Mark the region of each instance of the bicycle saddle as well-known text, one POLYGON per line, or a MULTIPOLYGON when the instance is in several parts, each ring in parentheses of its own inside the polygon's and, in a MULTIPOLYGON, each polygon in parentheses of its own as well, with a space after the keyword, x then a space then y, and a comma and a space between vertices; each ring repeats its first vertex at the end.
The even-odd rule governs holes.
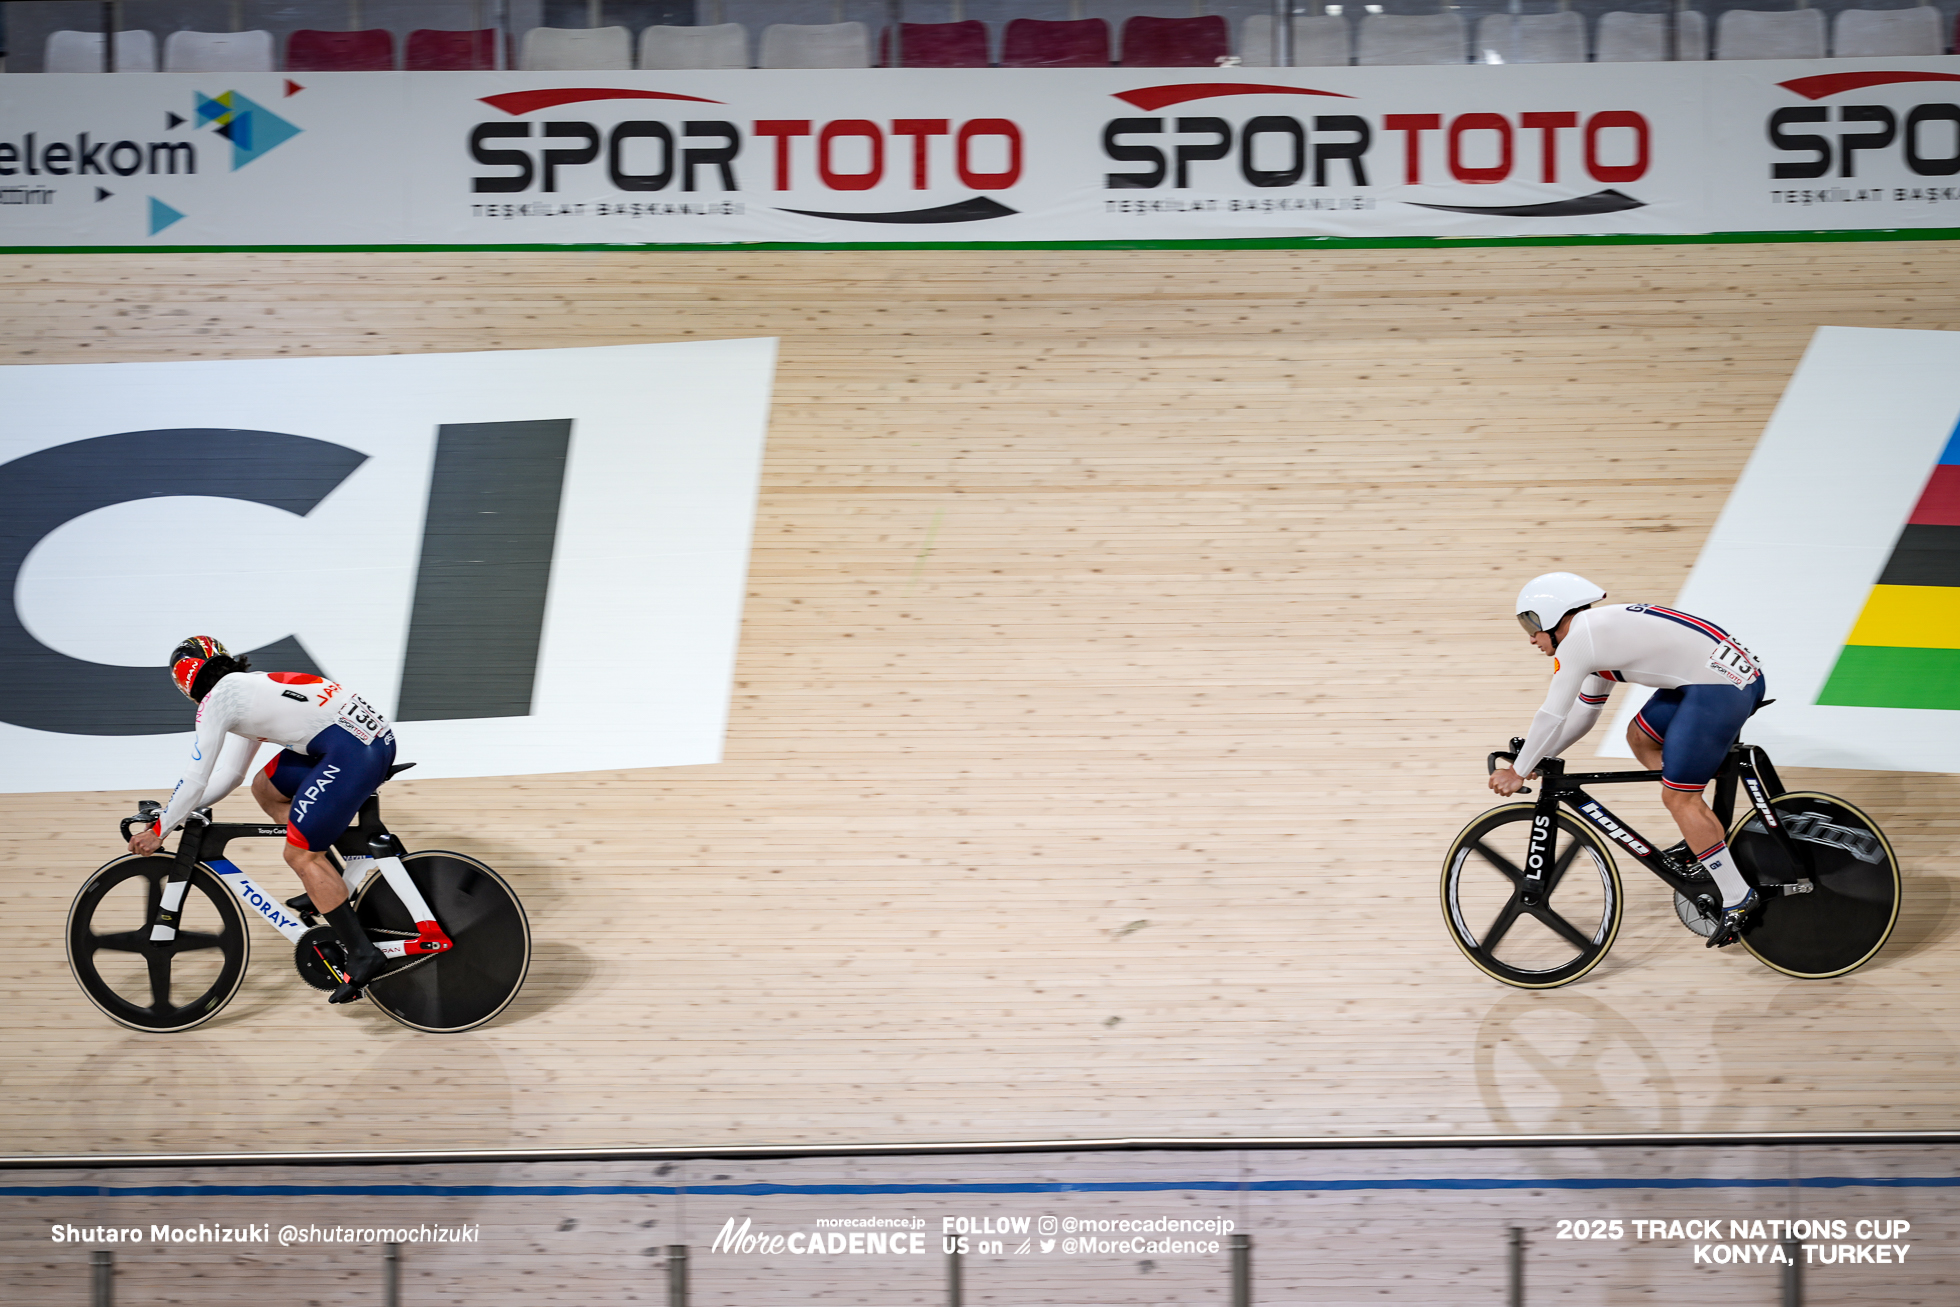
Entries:
POLYGON ((383 781, 392 779, 399 773, 412 768, 416 765, 413 761, 391 765, 383 781))

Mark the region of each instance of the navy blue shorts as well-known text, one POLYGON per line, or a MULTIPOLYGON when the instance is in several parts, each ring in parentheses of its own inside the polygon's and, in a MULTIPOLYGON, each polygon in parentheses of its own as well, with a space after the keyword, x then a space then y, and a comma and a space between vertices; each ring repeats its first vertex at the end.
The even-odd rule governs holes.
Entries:
POLYGON ((353 823, 363 802, 385 781, 397 749, 392 731, 365 745, 338 725, 325 728, 308 743, 308 753, 284 749, 262 770, 275 789, 292 802, 287 834, 288 843, 313 851, 325 850, 353 823))
POLYGON ((1663 786, 1699 793, 1714 776, 1738 738, 1743 724, 1761 703, 1767 681, 1760 673, 1749 686, 1740 688, 1726 684, 1702 684, 1654 691, 1634 720, 1634 725, 1663 747, 1663 786))

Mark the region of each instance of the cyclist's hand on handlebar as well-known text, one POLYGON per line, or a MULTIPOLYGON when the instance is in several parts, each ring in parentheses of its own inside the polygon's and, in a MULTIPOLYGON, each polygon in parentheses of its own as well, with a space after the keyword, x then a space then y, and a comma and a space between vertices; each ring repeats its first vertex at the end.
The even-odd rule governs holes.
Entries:
POLYGON ((163 838, 152 829, 145 827, 134 832, 128 842, 129 851, 134 854, 146 856, 156 853, 162 844, 163 838))
POLYGON ((1523 786, 1526 778, 1522 777, 1512 768, 1507 766, 1494 771, 1489 778, 1489 788, 1501 797, 1510 797, 1519 791, 1523 786))

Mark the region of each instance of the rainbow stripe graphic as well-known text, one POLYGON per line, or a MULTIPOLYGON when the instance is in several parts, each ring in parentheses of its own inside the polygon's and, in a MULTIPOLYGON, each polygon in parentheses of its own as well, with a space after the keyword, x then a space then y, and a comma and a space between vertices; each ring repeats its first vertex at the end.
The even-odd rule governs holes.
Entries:
POLYGON ((1960 711, 1960 428, 1956 426, 1816 702, 1831 705, 1960 711))

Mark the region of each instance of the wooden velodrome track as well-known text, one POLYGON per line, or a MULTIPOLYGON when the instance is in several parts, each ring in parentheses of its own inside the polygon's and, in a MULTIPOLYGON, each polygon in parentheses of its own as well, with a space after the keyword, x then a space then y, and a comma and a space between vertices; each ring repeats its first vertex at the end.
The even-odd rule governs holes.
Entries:
MULTIPOLYGON (((59 938, 69 900, 137 793, 14 795, 0 799, 7 1002, 0 1009, 0 1154, 1552 1131, 1950 1127, 1956 1098, 1954 879, 1960 870, 1960 777, 1793 771, 1868 808, 1892 836, 1907 875, 1902 926, 1876 963, 1840 982, 1797 983, 1687 936, 1654 882, 1632 869, 1627 924, 1609 962, 1569 991, 1513 993, 1472 971, 1442 930, 1434 882, 1449 836, 1484 806, 1483 753, 1526 725, 1547 673, 1507 615, 1520 580, 1554 566, 1585 571, 1623 600, 1673 598, 1810 334, 1819 324, 1960 329, 1960 247, 1934 242, 1382 251, 387 254, 25 257, 0 262, 0 362, 43 363, 501 349, 776 335, 783 344, 726 761, 697 769, 394 783, 390 821, 410 842, 475 853, 515 880, 539 941, 532 981, 510 1014, 470 1036, 419 1037, 368 1011, 332 1011, 299 984, 267 931, 243 995, 218 1022, 183 1037, 139 1037, 100 1019, 69 979, 59 938)), ((1657 800, 1627 798, 1638 824, 1664 823, 1657 800)))

